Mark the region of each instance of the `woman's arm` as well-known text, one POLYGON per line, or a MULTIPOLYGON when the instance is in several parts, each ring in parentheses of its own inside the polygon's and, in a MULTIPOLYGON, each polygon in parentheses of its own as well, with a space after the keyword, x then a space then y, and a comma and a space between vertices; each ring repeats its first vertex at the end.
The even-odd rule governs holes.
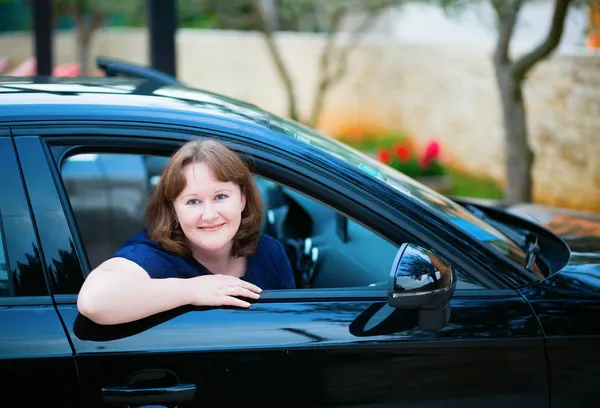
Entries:
POLYGON ((240 279, 231 276, 219 275, 202 276, 188 279, 174 278, 152 279, 145 270, 135 263, 124 258, 111 258, 99 266, 88 275, 79 293, 77 304, 80 313, 96 323, 106 325, 130 322, 184 305, 209 306, 229 305, 249 308, 249 303, 235 297, 242 296, 257 300, 261 289, 240 279))
POLYGON ((190 303, 190 299, 186 298, 185 280, 175 278, 161 279, 152 279, 145 270, 133 262, 123 258, 111 258, 100 265, 88 275, 79 293, 77 303, 80 313, 98 324, 117 324, 136 320, 190 303))

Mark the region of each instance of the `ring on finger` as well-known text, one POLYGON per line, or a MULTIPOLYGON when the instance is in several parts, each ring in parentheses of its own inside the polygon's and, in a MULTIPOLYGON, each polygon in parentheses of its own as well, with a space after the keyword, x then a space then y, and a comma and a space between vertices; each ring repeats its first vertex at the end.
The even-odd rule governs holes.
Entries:
POLYGON ((233 294, 235 290, 234 286, 229 286, 229 293, 232 294, 233 294))

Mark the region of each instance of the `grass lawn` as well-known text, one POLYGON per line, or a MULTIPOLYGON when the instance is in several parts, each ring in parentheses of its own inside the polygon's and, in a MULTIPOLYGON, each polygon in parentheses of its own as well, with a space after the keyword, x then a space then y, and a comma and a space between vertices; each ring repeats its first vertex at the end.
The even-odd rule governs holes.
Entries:
POLYGON ((451 169, 447 169, 449 177, 450 177, 454 186, 448 195, 470 197, 496 199, 502 199, 504 196, 502 188, 492 180, 479 178, 464 174, 451 169))

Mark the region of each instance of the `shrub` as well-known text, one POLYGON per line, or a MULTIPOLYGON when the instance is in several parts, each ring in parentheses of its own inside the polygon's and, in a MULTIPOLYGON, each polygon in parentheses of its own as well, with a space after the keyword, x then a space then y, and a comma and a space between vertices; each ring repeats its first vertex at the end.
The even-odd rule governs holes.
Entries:
POLYGON ((444 168, 440 160, 441 148, 440 143, 436 140, 430 140, 422 151, 419 151, 413 143, 409 141, 397 141, 391 146, 382 146, 377 149, 376 156, 378 160, 411 177, 438 176, 446 173, 444 168))

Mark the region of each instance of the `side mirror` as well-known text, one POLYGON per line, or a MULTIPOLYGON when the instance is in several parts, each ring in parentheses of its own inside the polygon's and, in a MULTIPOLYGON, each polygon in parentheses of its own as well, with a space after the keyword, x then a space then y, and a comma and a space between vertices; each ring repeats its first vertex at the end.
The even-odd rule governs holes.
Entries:
POLYGON ((449 322, 451 308, 450 301, 456 286, 456 275, 453 267, 448 261, 431 251, 412 244, 406 243, 400 247, 389 276, 388 295, 388 304, 392 307, 400 309, 418 309, 418 327, 424 330, 440 330, 449 322))

